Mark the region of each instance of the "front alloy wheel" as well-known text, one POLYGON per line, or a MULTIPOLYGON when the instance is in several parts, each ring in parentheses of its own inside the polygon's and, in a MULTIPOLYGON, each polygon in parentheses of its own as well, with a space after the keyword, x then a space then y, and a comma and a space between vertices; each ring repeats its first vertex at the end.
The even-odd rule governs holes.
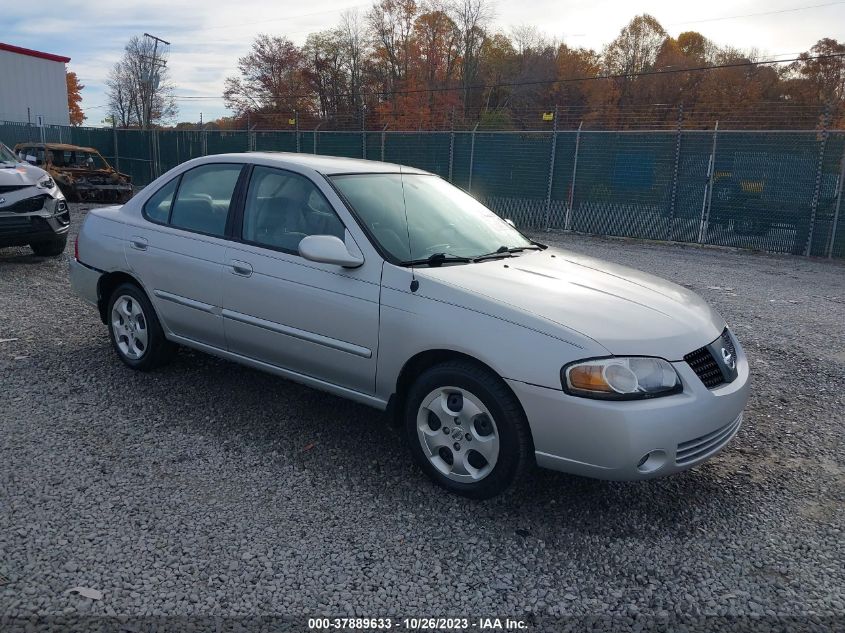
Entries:
POLYGON ((431 464, 441 473, 452 481, 470 483, 478 481, 490 474, 497 462, 499 453, 499 434, 493 417, 480 400, 471 392, 452 386, 436 388, 424 398, 418 409, 417 418, 418 436, 422 447, 431 464))
POLYGON ((486 499, 501 493, 521 478, 533 463, 533 445, 527 421, 521 405, 505 382, 492 371, 469 360, 457 359, 433 366, 422 373, 409 389, 404 400, 404 416, 406 436, 412 455, 419 466, 435 483, 452 492, 476 499, 486 499))

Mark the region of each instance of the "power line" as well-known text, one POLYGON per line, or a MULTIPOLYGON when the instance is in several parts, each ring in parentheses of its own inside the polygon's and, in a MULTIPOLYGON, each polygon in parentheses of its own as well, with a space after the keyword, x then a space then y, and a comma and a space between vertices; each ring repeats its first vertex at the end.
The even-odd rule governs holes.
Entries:
MULTIPOLYGON (((591 76, 574 77, 550 80, 542 80, 511 82, 503 82, 495 84, 483 84, 465 87, 468 90, 487 90, 499 88, 538 85, 549 85, 589 81, 630 78, 716 70, 721 69, 751 67, 761 65, 790 63, 798 61, 812 61, 845 57, 845 53, 837 53, 824 55, 755 61, 749 61, 685 68, 671 68, 633 73, 608 73, 591 76)), ((389 96, 424 93, 460 91, 466 89, 460 86, 450 87, 427 88, 392 91, 373 91, 360 96, 389 96)), ((220 99, 220 96, 207 96, 175 95, 175 99, 188 101, 197 100, 220 99)), ((289 99, 304 98, 311 98, 316 94, 312 93, 285 95, 289 99)), ((351 93, 335 95, 338 97, 351 97, 351 93)))
POLYGON ((704 23, 717 21, 746 18, 788 13, 837 5, 845 4, 845 0, 792 8, 737 15, 709 18, 694 20, 684 21, 668 24, 665 26, 676 26, 680 25, 704 23))

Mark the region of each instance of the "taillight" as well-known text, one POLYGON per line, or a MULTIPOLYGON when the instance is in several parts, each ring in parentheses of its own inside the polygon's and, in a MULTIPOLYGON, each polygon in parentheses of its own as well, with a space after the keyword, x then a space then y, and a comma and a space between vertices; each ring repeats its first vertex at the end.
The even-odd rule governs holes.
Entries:
POLYGON ((74 244, 74 257, 78 262, 79 260, 79 248, 78 244, 79 240, 79 234, 77 233, 75 237, 74 244))

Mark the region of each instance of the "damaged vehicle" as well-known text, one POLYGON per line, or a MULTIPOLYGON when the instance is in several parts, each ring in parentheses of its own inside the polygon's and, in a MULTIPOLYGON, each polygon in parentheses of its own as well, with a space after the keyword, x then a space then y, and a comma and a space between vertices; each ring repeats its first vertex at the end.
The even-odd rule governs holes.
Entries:
POLYGON ((0 143, 0 247, 29 245, 37 256, 58 256, 64 252, 70 223, 69 209, 64 196, 52 177, 42 169, 20 161, 8 147, 0 143))
POLYGON ((116 171, 96 149, 60 143, 21 143, 14 148, 20 158, 47 171, 59 186, 67 199, 72 202, 126 202, 132 197, 133 191, 130 176, 116 171))

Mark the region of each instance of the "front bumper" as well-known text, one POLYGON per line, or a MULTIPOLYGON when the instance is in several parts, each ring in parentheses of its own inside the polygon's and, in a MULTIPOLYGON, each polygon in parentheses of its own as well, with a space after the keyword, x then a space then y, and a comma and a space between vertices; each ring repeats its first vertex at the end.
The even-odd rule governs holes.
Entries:
POLYGON ((31 243, 55 240, 68 232, 70 224, 70 216, 67 204, 63 198, 51 198, 45 202, 42 209, 28 213, 8 212, 0 206, 0 247, 17 246, 23 246, 31 243))
POLYGON ((539 466, 580 475, 609 480, 636 480, 662 476, 685 470, 705 461, 720 451, 736 433, 742 424, 742 413, 749 395, 749 369, 746 357, 737 342, 737 379, 714 389, 707 389, 685 361, 673 363, 683 383, 683 392, 676 395, 639 401, 601 401, 567 395, 563 391, 536 386, 512 380, 507 381, 525 409, 534 440, 536 460, 539 466), (651 453, 651 457, 639 465, 644 456, 651 453))

